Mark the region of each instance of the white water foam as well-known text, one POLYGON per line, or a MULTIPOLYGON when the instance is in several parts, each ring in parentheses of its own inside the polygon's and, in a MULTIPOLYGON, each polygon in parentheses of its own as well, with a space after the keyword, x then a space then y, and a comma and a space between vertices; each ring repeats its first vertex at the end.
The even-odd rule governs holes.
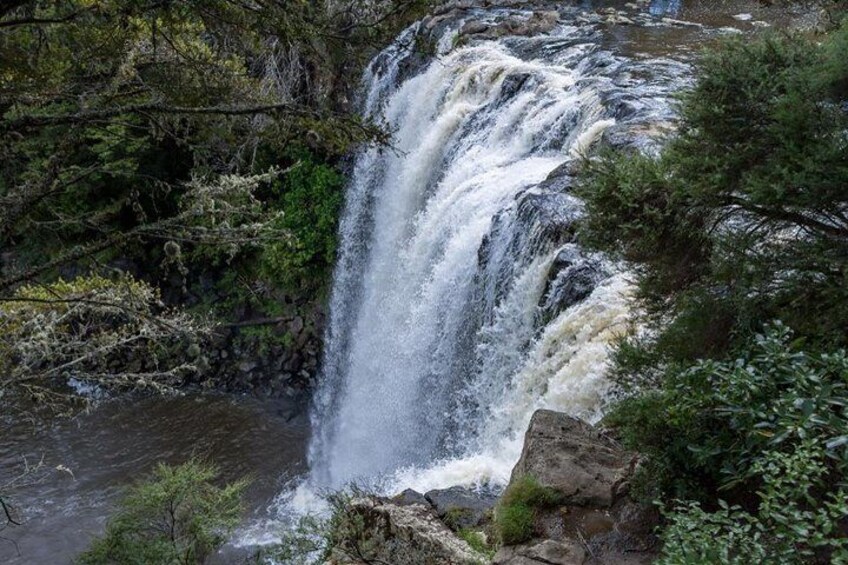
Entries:
MULTIPOLYGON (((609 343, 625 328, 631 289, 622 272, 576 245, 570 232, 583 204, 569 193, 560 166, 581 157, 606 131, 620 127, 621 104, 629 105, 630 123, 669 119, 667 98, 674 81, 635 79, 630 72, 635 64, 600 50, 593 29, 561 26, 546 44, 534 39, 487 41, 452 50, 447 39, 438 43, 440 56, 416 72, 408 70, 419 24, 406 31, 397 44, 376 58, 365 75, 364 104, 366 114, 383 119, 394 131, 394 148, 366 148, 356 159, 340 231, 341 247, 334 283, 323 375, 312 414, 314 434, 310 450, 311 474, 281 496, 280 505, 297 514, 321 508, 320 492, 355 483, 388 495, 409 487, 421 491, 458 485, 491 487, 505 484, 521 450, 523 435, 533 411, 544 407, 593 421, 597 420, 610 383, 605 379, 609 343)), ((654 62, 655 68, 678 71, 671 61, 654 62)))

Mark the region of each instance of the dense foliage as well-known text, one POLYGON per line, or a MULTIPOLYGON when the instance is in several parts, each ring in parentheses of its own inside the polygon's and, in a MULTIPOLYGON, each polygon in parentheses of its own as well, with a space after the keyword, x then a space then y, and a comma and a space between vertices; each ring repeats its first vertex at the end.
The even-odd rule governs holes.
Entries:
POLYGON ((848 220, 846 216, 848 172, 845 132, 848 127, 845 55, 848 48, 848 27, 842 26, 824 46, 806 39, 773 37, 754 42, 732 41, 703 58, 696 88, 681 101, 681 129, 659 158, 635 154, 608 154, 589 165, 582 191, 587 200, 589 219, 585 235, 588 241, 638 266, 640 278, 639 289, 650 325, 663 328, 661 333, 647 333, 640 357, 630 350, 633 373, 641 371, 640 358, 649 366, 659 361, 675 361, 722 354, 776 317, 804 335, 823 343, 845 344, 844 328, 848 325, 848 220))
POLYGON ((292 154, 295 163, 289 172, 272 187, 282 214, 274 225, 289 234, 288 238, 265 246, 261 260, 261 272, 272 280, 278 281, 288 289, 313 288, 327 279, 335 260, 337 223, 342 203, 343 176, 331 166, 318 162, 311 153, 302 149, 292 154))
POLYGON ((800 36, 768 35, 755 41, 729 40, 703 57, 695 87, 681 98, 679 130, 658 156, 608 151, 588 163, 580 191, 586 199, 588 215, 583 234, 585 240, 634 266, 641 308, 631 335, 623 337, 616 350, 614 374, 624 396, 607 419, 629 446, 648 455, 634 487, 637 495, 665 501, 667 523, 664 563, 845 562, 845 492, 848 467, 848 331, 848 21, 820 42, 800 36))
POLYGON ((218 473, 213 466, 194 460, 177 467, 162 465, 156 468, 151 478, 132 487, 122 501, 119 509, 108 523, 104 537, 99 539, 78 559, 78 564, 95 565, 112 563, 133 564, 162 563, 189 565, 204 563, 208 557, 226 541, 228 535, 237 524, 243 510, 241 496, 247 484, 243 479, 220 488, 212 484, 218 473))
MULTIPOLYGON (((342 177, 336 169, 337 159, 355 143, 387 141, 385 130, 354 115, 347 100, 362 62, 428 3, 416 0, 311 3, 300 0, 160 2, 156 1, 16 0, 0 6, 0 273, 0 303, 19 304, 9 311, 22 312, 20 285, 43 286, 92 274, 117 287, 112 295, 119 298, 126 275, 150 285, 170 307, 195 305, 225 321, 243 322, 243 316, 274 320, 276 305, 289 293, 300 303, 319 301, 335 255, 335 230, 341 202, 342 177)), ((7 343, 6 353, 26 346, 7 343)), ((8 365, 20 357, 7 356, 1 361, 8 365)))
POLYGON ((841 523, 848 514, 847 491, 844 484, 832 489, 825 477, 831 473, 830 462, 816 440, 807 440, 790 453, 770 452, 751 469, 763 479, 758 494, 759 509, 753 513, 719 500, 719 509, 708 513, 696 502, 682 503, 667 514, 669 523, 663 534, 665 555, 659 560, 660 565, 727 564, 763 563, 778 565, 807 563, 818 560, 836 564, 848 563, 848 540, 841 529, 841 523))

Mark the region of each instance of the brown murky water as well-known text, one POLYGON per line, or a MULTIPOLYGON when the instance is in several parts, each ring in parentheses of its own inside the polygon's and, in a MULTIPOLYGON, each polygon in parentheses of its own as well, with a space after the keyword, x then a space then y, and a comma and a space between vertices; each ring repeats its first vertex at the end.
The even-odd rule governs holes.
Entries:
POLYGON ((815 27, 819 11, 811 4, 790 5, 777 1, 770 6, 760 0, 653 0, 649 3, 640 4, 638 9, 633 8, 634 0, 585 1, 580 4, 587 10, 602 10, 606 7, 613 7, 632 15, 646 12, 657 18, 677 21, 677 23, 655 27, 624 25, 608 26, 603 41, 618 53, 637 58, 653 58, 660 57, 689 58, 696 55, 711 43, 734 32, 749 34, 761 32, 770 29, 809 29, 815 27), (734 16, 741 16, 747 19, 738 19, 734 16))
POLYGON ((302 415, 292 419, 289 411, 276 402, 212 395, 192 395, 178 398, 151 398, 108 402, 89 413, 70 420, 57 420, 50 423, 5 425, 0 440, 0 480, 18 474, 24 457, 32 463, 43 458, 46 470, 38 483, 16 491, 13 500, 21 510, 25 524, 0 530, 0 564, 67 564, 100 533, 123 488, 148 472, 159 462, 179 464, 196 455, 219 465, 224 481, 248 475, 254 479, 247 496, 250 513, 247 522, 263 519, 267 507, 286 480, 305 472, 305 450, 309 431, 306 418, 302 415), (61 464, 74 474, 54 469, 61 464))

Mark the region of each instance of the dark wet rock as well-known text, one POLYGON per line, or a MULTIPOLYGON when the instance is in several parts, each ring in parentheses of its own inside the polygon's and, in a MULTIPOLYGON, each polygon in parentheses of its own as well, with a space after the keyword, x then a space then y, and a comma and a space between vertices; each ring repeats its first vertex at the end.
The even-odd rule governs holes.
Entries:
POLYGON ((544 540, 540 542, 533 542, 525 545, 505 547, 498 551, 493 560, 491 565, 581 565, 586 561, 587 553, 579 544, 567 541, 544 540))
POLYGON ((599 259, 588 255, 575 245, 569 244, 560 250, 550 267, 546 287, 539 305, 542 317, 546 320, 550 320, 566 309, 582 301, 590 295, 600 282, 609 277, 609 271, 599 259))
POLYGON ((522 455, 513 470, 511 481, 521 476, 533 476, 544 486, 554 489, 563 495, 564 504, 577 506, 610 507, 626 493, 627 482, 634 471, 637 461, 636 455, 626 451, 616 442, 600 433, 589 424, 561 413, 548 410, 538 410, 533 416, 525 437, 522 455))
POLYGON ((503 100, 507 101, 511 99, 519 92, 520 92, 527 82, 532 76, 528 73, 514 73, 505 77, 501 85, 499 96, 503 100))
POLYGON ((455 486, 447 489, 433 490, 429 491, 424 495, 427 501, 432 505, 440 519, 454 529, 468 528, 480 525, 485 521, 487 513, 494 507, 498 499, 496 495, 489 493, 482 493, 465 487, 455 486))
POLYGON ((437 16, 448 14, 454 11, 470 9, 471 8, 478 4, 478 3, 472 0, 454 0, 456 1, 446 2, 435 8, 433 14, 437 16))
POLYGON ((412 489, 405 489, 405 490, 391 498, 391 502, 400 506, 406 506, 415 504, 430 508, 431 504, 424 495, 419 492, 412 489))
POLYGON ((512 14, 493 22, 474 20, 467 21, 460 30, 460 36, 488 39, 494 39, 511 36, 522 36, 527 37, 541 35, 551 32, 559 22, 559 13, 554 10, 538 10, 528 15, 524 14, 512 14))
POLYGON ((303 318, 297 315, 289 324, 288 329, 291 333, 296 335, 303 331, 304 327, 305 327, 303 318))
POLYGON ((485 33, 490 29, 490 25, 484 22, 480 21, 470 21, 463 25, 460 31, 460 35, 471 35, 485 33))
POLYGON ((350 534, 333 549, 330 562, 350 564, 363 562, 414 565, 480 565, 480 556, 443 524, 430 509, 417 504, 403 506, 375 497, 365 497, 350 501, 345 515, 348 519, 355 518, 349 525, 342 524, 342 531, 350 534))
POLYGON ((635 23, 633 20, 622 13, 618 13, 609 15, 604 18, 604 23, 611 25, 632 25, 635 23))
POLYGON ((418 50, 402 60, 398 66, 398 72, 396 82, 399 85, 423 71, 429 64, 431 60, 430 55, 425 52, 418 50))
POLYGON ((508 18, 497 28, 502 35, 511 35, 528 36, 537 35, 550 32, 558 24, 559 14, 555 11, 543 11, 541 12, 534 12, 530 17, 525 19, 516 17, 508 18))
POLYGON ((561 244, 573 240, 575 224, 582 214, 583 209, 582 202, 576 197, 566 193, 543 191, 528 191, 523 194, 518 205, 518 212, 519 220, 525 225, 535 230, 537 238, 555 244, 561 244))
POLYGON ((580 24, 596 24, 600 22, 602 18, 599 14, 592 12, 585 12, 575 18, 575 23, 580 24))
POLYGON ((618 517, 616 525, 616 529, 623 534, 635 536, 645 536, 653 534, 657 524, 660 518, 658 509, 654 506, 637 503, 628 500, 618 509, 618 517))
POLYGON ((574 179, 580 172, 582 165, 581 160, 569 160, 554 169, 538 187, 558 192, 567 192, 573 187, 574 179))

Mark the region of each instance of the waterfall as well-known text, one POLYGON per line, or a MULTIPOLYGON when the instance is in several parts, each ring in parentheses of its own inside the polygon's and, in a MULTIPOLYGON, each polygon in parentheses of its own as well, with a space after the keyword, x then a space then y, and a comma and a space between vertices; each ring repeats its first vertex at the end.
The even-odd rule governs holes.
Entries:
POLYGON ((604 49, 598 25, 569 25, 568 13, 561 13, 560 24, 545 36, 459 41, 457 31, 470 17, 492 22, 528 13, 512 10, 491 10, 436 24, 416 23, 371 63, 363 79, 363 107, 366 115, 383 121, 394 132, 392 148, 365 147, 356 158, 340 229, 340 255, 334 278, 322 381, 314 399, 310 486, 338 488, 352 481, 385 491, 411 487, 423 490, 460 484, 504 483, 520 452, 523 434, 534 410, 547 407, 595 421, 609 385, 605 377, 608 344, 625 326, 631 289, 619 267, 581 248, 575 237, 575 223, 582 213, 582 202, 571 194, 575 162, 603 135, 612 143, 650 146, 646 132, 652 124, 673 119, 668 98, 685 78, 686 66, 668 59, 632 60, 604 49), (422 38, 430 40, 437 53, 425 58, 417 51, 422 38))

